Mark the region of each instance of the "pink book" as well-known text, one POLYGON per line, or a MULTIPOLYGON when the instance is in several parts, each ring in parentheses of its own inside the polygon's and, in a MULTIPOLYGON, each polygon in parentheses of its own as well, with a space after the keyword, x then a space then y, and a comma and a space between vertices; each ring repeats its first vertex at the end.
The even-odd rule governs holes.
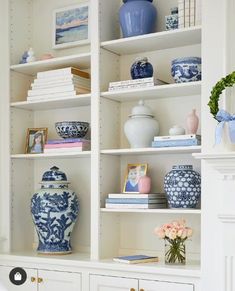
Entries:
POLYGON ((83 146, 88 144, 86 142, 84 145, 84 142, 75 142, 73 143, 54 144, 45 144, 45 147, 43 148, 48 149, 63 148, 68 148, 79 147, 83 147, 83 146))

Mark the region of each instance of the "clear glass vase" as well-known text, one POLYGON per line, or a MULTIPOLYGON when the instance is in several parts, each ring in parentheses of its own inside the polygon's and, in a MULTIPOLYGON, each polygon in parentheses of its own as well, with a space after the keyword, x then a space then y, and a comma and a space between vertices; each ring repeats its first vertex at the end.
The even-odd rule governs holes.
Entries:
POLYGON ((185 244, 185 240, 179 239, 168 239, 170 240, 165 240, 165 263, 168 264, 185 264, 186 262, 186 255, 185 244))

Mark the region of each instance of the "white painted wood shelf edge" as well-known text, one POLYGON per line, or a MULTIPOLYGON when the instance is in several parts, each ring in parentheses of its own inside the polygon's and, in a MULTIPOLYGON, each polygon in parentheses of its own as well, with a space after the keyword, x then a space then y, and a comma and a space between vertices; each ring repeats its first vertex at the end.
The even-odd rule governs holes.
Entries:
POLYGON ((165 154, 163 153, 170 154, 181 154, 179 153, 191 154, 195 152, 200 152, 201 150, 201 146, 189 146, 187 147, 175 147, 155 148, 143 148, 123 149, 111 149, 101 150, 101 154, 112 155, 127 155, 146 154, 165 154))
POLYGON ((46 153, 38 154, 12 154, 11 157, 13 159, 41 159, 58 158, 75 158, 90 157, 91 153, 91 151, 83 151, 79 152, 75 152, 57 153, 52 153, 44 154, 46 153))
POLYGON ((101 208, 101 212, 104 213, 135 213, 154 214, 185 214, 195 214, 200 215, 201 213, 201 209, 113 209, 101 208))
POLYGON ((94 261, 89 258, 88 254, 78 253, 74 253, 64 256, 53 256, 40 255, 35 252, 31 251, 27 251, 23 252, 12 252, 4 254, 0 254, 1 264, 12 262, 15 264, 16 262, 20 264, 20 263, 47 264, 48 268, 50 265, 60 267, 60 266, 73 267, 93 269, 106 270, 110 270, 126 272, 140 272, 152 274, 158 274, 175 276, 191 277, 200 278, 201 274, 199 261, 189 261, 186 265, 182 266, 172 266, 166 265, 162 262, 152 263, 139 264, 131 265, 114 262, 112 258, 108 259, 94 261))
POLYGON ((102 48, 117 54, 120 55, 132 54, 145 51, 159 50, 197 44, 201 43, 201 26, 194 26, 196 27, 184 28, 175 30, 158 32, 134 37, 124 38, 108 41, 101 42, 101 48, 102 48))
POLYGON ((81 94, 74 97, 68 98, 64 98, 50 99, 39 101, 27 101, 13 102, 9 105, 13 108, 16 108, 35 111, 38 110, 44 110, 53 109, 66 108, 82 106, 89 106, 91 102, 91 94, 81 94))
POLYGON ((78 67, 78 65, 80 69, 85 69, 90 68, 90 62, 91 54, 89 53, 80 53, 82 54, 78 54, 60 57, 56 57, 51 59, 45 60, 41 60, 29 63, 12 65, 10 67, 11 70, 20 73, 28 75, 34 75, 38 72, 43 71, 55 69, 66 67, 74 66, 78 67))
POLYGON ((123 102, 137 100, 141 99, 145 100, 150 99, 164 98, 173 97, 179 97, 183 96, 200 95, 201 93, 201 86, 202 82, 200 80, 196 82, 192 82, 176 84, 177 83, 156 86, 147 88, 137 89, 132 89, 115 91, 111 91, 101 92, 101 96, 111 100, 123 102))

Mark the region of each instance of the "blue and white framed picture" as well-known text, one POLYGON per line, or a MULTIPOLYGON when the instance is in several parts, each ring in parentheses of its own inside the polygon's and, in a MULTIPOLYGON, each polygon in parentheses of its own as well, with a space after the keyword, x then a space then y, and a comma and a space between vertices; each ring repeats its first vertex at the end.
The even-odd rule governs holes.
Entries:
POLYGON ((56 49, 86 44, 89 43, 89 3, 85 2, 75 6, 71 6, 59 9, 54 10, 53 15, 53 48, 56 49))

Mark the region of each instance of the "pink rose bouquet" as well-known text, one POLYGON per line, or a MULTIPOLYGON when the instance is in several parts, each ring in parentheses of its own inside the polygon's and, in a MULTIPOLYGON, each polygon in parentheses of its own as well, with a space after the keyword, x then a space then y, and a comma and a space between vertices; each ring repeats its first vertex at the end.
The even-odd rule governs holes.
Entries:
POLYGON ((179 220, 177 221, 173 221, 170 223, 164 224, 160 227, 154 228, 154 232, 160 239, 164 239, 165 241, 165 262, 168 263, 174 263, 185 264, 185 241, 192 236, 193 232, 191 228, 186 226, 186 224, 185 220, 179 220))

